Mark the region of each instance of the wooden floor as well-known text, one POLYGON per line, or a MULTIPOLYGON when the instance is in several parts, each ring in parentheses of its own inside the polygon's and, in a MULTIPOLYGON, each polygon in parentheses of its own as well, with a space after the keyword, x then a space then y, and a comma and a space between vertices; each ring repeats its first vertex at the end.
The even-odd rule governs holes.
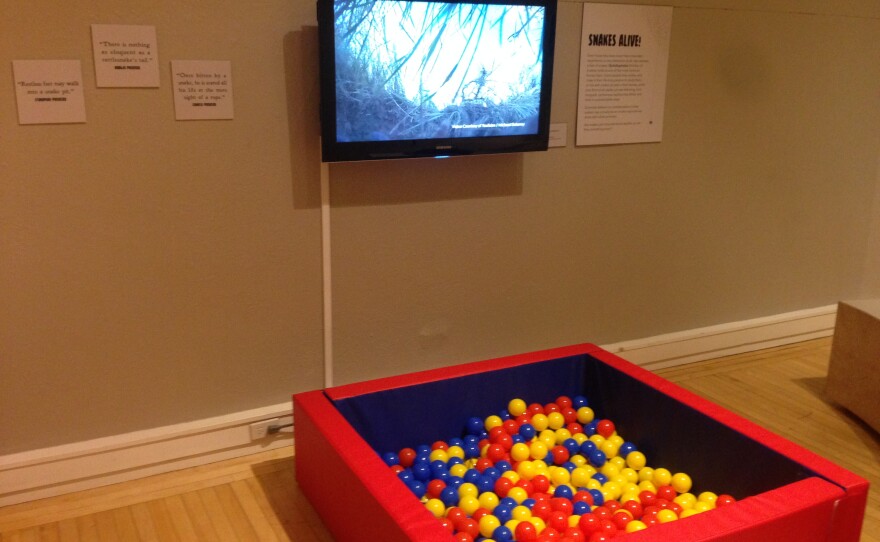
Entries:
MULTIPOLYGON (((296 485, 292 447, 46 500, 0 508, 0 541, 178 541, 261 541, 328 542, 333 541, 296 485)), ((854 417, 824 400, 823 392, 831 339, 819 340, 658 371, 663 376, 802 445, 869 479, 872 485, 861 542, 880 542, 880 436, 854 417)))

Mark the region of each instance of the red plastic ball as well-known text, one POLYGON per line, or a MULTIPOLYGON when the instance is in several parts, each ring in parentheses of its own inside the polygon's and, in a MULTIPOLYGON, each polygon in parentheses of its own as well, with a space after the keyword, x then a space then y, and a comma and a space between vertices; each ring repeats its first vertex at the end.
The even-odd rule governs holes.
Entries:
POLYGON ((572 408, 573 402, 571 398, 562 394, 561 396, 557 397, 554 402, 562 408, 572 408))
POLYGON ((597 517, 591 513, 586 513, 581 516, 578 522, 578 526, 584 533, 588 535, 599 531, 600 518, 597 517))
POLYGON ((516 525, 514 532, 515 539, 519 542, 528 541, 536 541, 538 536, 537 529, 534 524, 527 521, 522 521, 516 525))
POLYGON ((500 498, 506 497, 511 488, 514 487, 514 482, 509 478, 502 476, 497 479, 494 485, 494 493, 500 498))
POLYGON ((444 450, 448 450, 449 446, 446 442, 442 441, 437 441, 432 444, 431 449, 434 450, 440 449, 444 450))
POLYGON ((607 419, 604 419, 599 421, 596 427, 596 432, 602 436, 602 437, 607 438, 611 437, 614 433, 616 429, 615 425, 612 421, 607 419))
POLYGON ((408 467, 412 466, 417 455, 416 451, 411 448, 405 448, 400 451, 398 455, 399 459, 399 463, 404 467, 408 467))
POLYGON ((656 493, 658 498, 666 499, 668 501, 672 501, 677 495, 676 490, 670 485, 664 485, 657 488, 657 492, 656 493))
POLYGON ((544 409, 542 405, 538 403, 533 403, 528 406, 526 413, 527 412, 530 418, 536 414, 545 414, 544 409))
POLYGON ((557 465, 561 465, 569 460, 570 456, 568 449, 561 445, 557 445, 552 448, 551 452, 553 459, 553 463, 557 465))
POLYGON ((438 478, 439 479, 432 479, 427 485, 426 491, 428 496, 434 498, 438 498, 443 490, 446 486, 446 484, 443 480, 438 478))
POLYGON ((559 497, 555 497, 550 499, 550 505, 553 510, 561 512, 567 515, 572 515, 573 511, 573 506, 572 501, 566 498, 559 497))
POLYGON ((544 475, 541 474, 534 476, 531 480, 535 493, 547 493, 550 488, 550 480, 544 475))
POLYGON ((480 531, 478 522, 472 518, 466 518, 456 523, 456 528, 459 533, 465 533, 469 535, 475 540, 480 535, 480 531))
POLYGON ((468 533, 462 532, 458 532, 453 535, 453 540, 456 542, 474 542, 474 537, 468 533))
POLYGON ((720 494, 717 498, 715 503, 716 507, 720 507, 729 505, 735 503, 736 499, 732 496, 728 494, 720 494))
POLYGON ((544 414, 549 414, 553 412, 560 412, 560 406, 555 403, 550 402, 552 403, 548 403, 543 407, 544 411, 544 414))
POLYGON ((567 425, 577 421, 577 411, 570 407, 565 407, 561 411, 567 425))

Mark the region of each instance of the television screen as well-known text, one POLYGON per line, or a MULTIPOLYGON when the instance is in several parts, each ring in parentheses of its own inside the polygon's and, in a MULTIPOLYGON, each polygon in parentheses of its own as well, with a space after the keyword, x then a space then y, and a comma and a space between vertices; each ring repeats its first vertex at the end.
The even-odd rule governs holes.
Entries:
POLYGON ((546 150, 548 138, 556 0, 318 0, 318 14, 320 47, 322 155, 325 162, 546 150))

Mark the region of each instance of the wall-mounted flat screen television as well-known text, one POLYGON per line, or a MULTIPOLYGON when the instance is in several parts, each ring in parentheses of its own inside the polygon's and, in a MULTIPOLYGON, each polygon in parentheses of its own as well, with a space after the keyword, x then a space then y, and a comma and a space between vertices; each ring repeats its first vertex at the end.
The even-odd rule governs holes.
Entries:
POLYGON ((325 162, 535 151, 547 149, 557 0, 318 0, 321 97, 322 157, 325 162))

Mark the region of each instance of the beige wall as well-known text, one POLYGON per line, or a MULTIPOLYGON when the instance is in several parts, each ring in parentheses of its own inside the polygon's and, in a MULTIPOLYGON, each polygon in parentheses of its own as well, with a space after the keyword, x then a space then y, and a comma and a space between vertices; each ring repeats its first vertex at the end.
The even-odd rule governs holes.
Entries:
MULTIPOLYGON (((0 2, 0 65, 6 66, 0 90, 0 455, 229 413, 285 401, 291 392, 320 387, 323 370, 314 11, 312 0, 241 2, 0 2), (11 59, 82 59, 88 122, 80 125, 19 127, 12 90, 11 59), (88 31, 91 23, 148 24, 157 26, 162 80, 160 89, 96 89, 88 31), (236 116, 233 121, 175 122, 168 63, 172 59, 232 60, 236 116)), ((689 0, 675 4, 663 143, 562 149, 532 155, 332 165, 331 174, 335 376, 338 383, 575 342, 612 342, 830 304, 842 298, 880 294, 878 257, 880 122, 879 6, 874 2, 780 2, 689 0)), ((561 2, 552 118, 574 132, 581 4, 561 2)))

